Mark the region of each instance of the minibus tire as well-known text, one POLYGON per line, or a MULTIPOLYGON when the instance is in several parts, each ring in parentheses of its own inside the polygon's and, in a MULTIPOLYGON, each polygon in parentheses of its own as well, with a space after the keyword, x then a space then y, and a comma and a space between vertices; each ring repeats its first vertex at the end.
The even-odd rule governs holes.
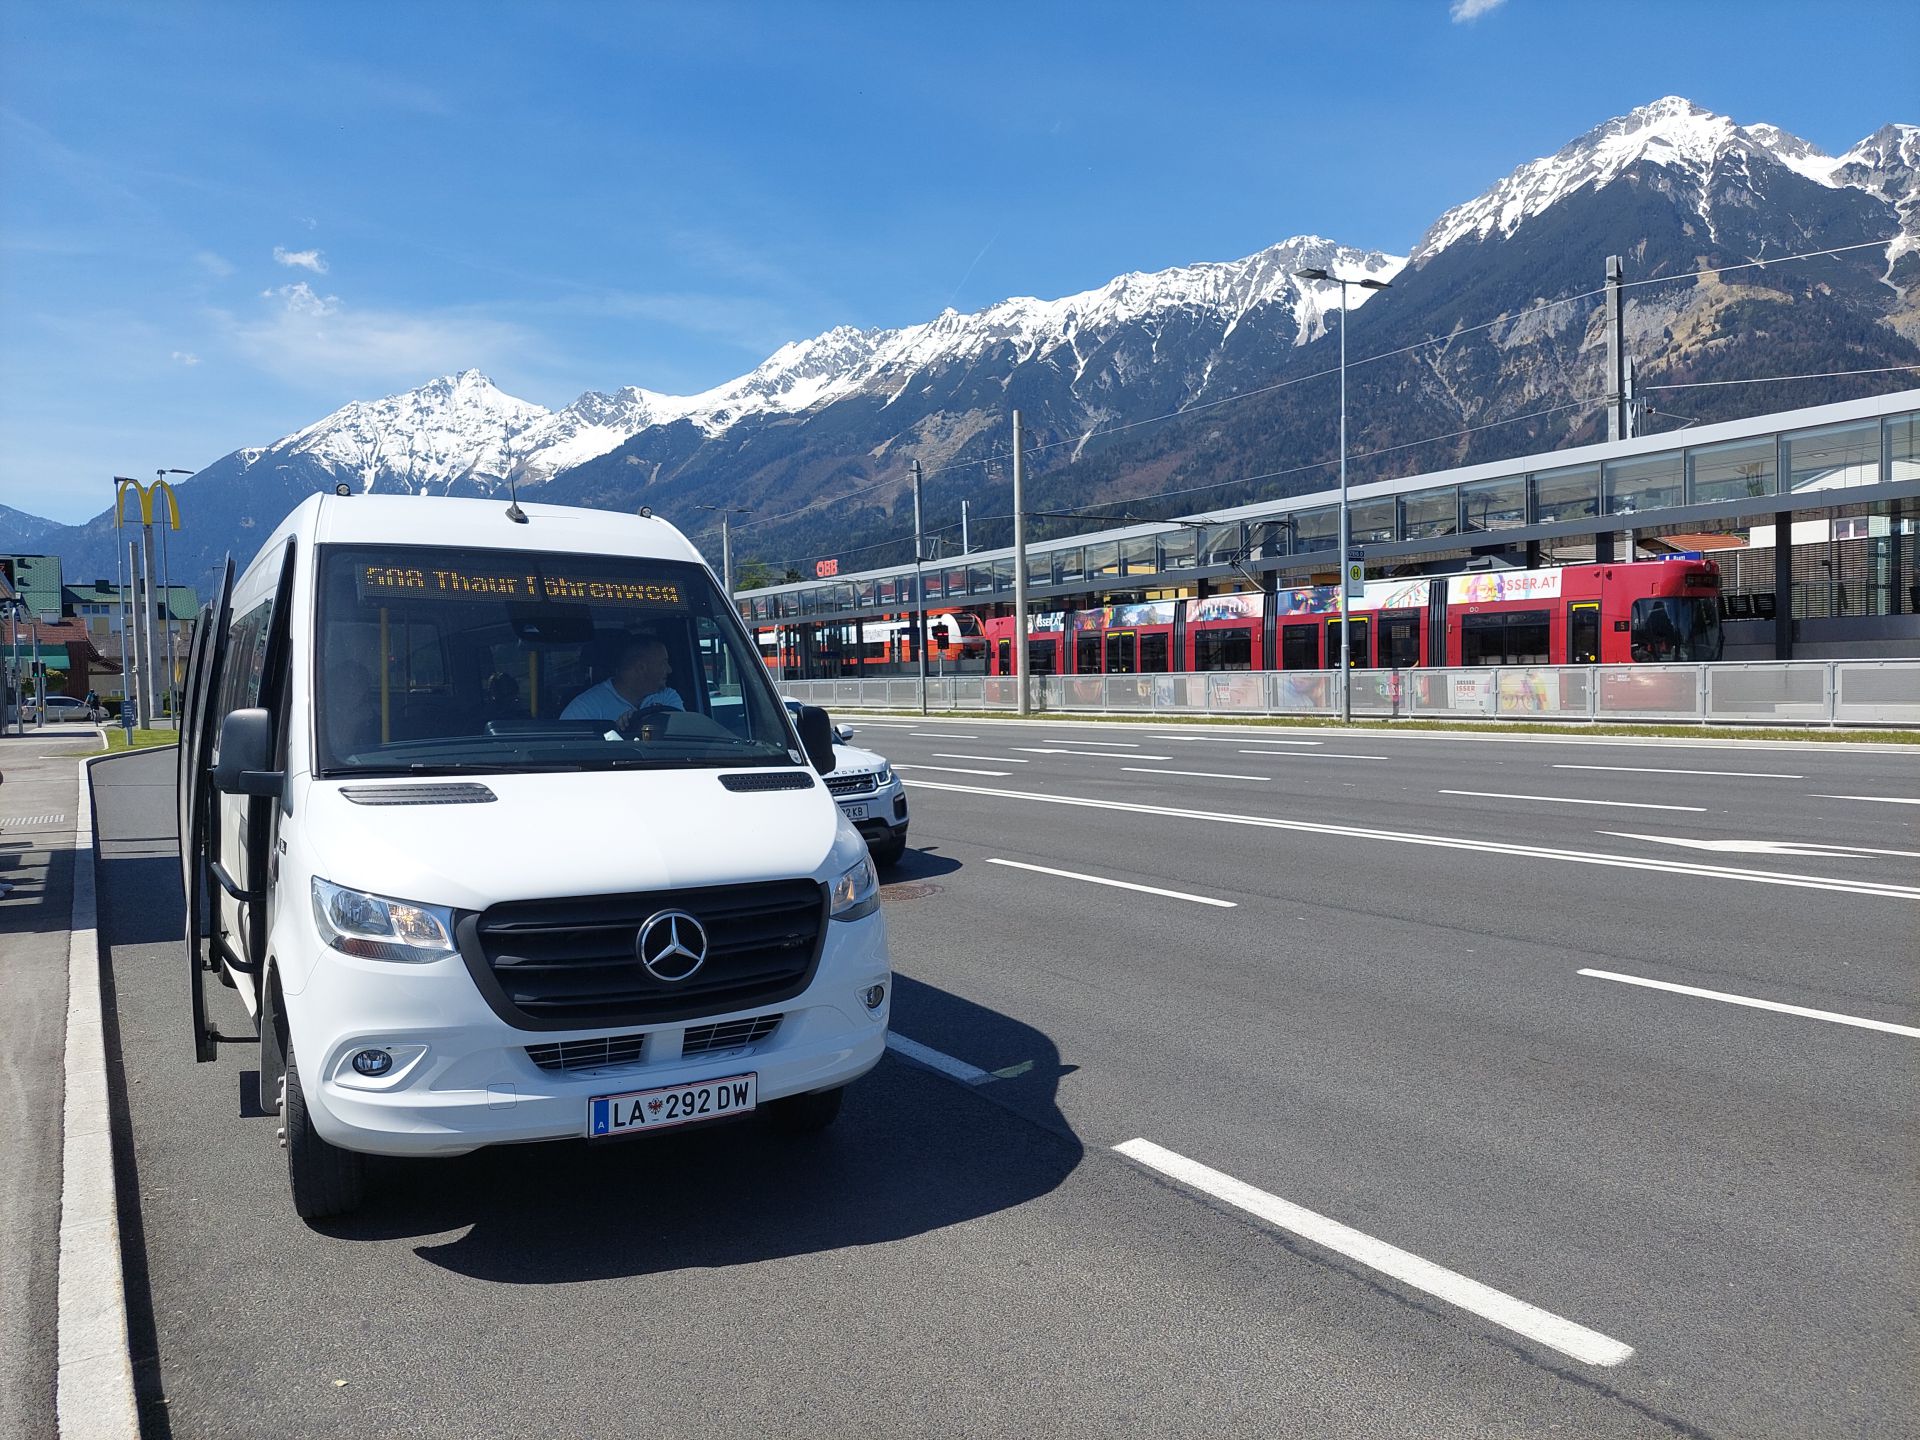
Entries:
POLYGON ((841 1086, 827 1090, 788 1097, 770 1102, 767 1108, 770 1120, 777 1129, 790 1134, 808 1134, 822 1131, 832 1124, 840 1112, 845 1088, 841 1086))
POLYGON ((364 1196, 364 1157, 336 1146, 322 1138, 313 1126, 304 1097, 295 1056, 289 1051, 286 1057, 283 1121, 291 1192, 297 1215, 310 1221, 342 1215, 358 1208, 364 1196))

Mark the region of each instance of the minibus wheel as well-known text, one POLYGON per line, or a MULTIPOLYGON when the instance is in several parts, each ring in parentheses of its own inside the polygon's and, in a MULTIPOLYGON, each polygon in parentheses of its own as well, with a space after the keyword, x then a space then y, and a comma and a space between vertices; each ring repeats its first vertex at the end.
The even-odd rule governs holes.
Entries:
POLYGON ((793 1134, 817 1133, 832 1124, 840 1112, 845 1086, 832 1089, 784 1098, 770 1102, 767 1109, 771 1121, 778 1130, 793 1134))
POLYGON ((305 1100, 295 1056, 288 1050, 283 1085, 281 1141, 287 1152, 290 1185, 296 1214, 309 1221, 345 1214, 359 1207, 364 1195, 364 1157, 331 1144, 315 1131, 305 1100))

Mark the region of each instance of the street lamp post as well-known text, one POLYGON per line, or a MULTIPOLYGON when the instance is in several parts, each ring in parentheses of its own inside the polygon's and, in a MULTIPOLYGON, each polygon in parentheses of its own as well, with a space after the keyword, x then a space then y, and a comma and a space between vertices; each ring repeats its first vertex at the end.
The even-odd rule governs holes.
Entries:
POLYGON ((1350 559, 1350 548, 1347 464, 1346 344, 1347 288, 1351 285, 1373 290, 1389 289, 1391 283, 1370 278, 1350 279, 1333 275, 1323 268, 1311 267, 1296 270, 1294 274, 1297 279, 1333 282, 1340 287, 1340 307, 1339 516, 1338 524, 1340 628, 1340 676, 1341 716, 1344 724, 1351 721, 1351 658, 1347 569, 1350 559))
POLYGON ((730 541, 730 519, 733 514, 747 514, 752 512, 747 507, 730 507, 708 504, 699 504, 695 508, 717 512, 722 515, 722 535, 723 585, 730 603, 733 599, 730 541))
MULTIPOLYGON (((162 609, 166 656, 169 703, 176 731, 180 729, 177 659, 172 628, 170 570, 170 562, 167 531, 163 529, 161 533, 162 541, 162 609)), ((195 471, 177 468, 163 468, 157 470, 156 486, 165 482, 168 475, 191 476, 195 471)))

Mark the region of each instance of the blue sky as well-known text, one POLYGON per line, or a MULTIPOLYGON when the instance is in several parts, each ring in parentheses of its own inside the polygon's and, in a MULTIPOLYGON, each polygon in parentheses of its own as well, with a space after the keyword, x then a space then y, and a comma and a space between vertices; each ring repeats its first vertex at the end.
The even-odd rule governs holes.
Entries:
POLYGON ((0 503, 69 522, 106 508, 110 476, 205 465, 238 446, 269 443, 352 399, 379 397, 472 364, 513 394, 550 407, 625 384, 687 394, 749 370, 780 344, 842 324, 891 327, 1021 294, 1049 297, 1091 288, 1122 272, 1238 257, 1300 232, 1405 254, 1438 213, 1607 118, 1672 92, 1747 123, 1768 120, 1836 152, 1888 121, 1920 122, 1920 6, 1909 4, 1587 4, 1572 0, 1402 0, 1367 4, 663 4, 219 3, 17 3, 0 10, 0 503))

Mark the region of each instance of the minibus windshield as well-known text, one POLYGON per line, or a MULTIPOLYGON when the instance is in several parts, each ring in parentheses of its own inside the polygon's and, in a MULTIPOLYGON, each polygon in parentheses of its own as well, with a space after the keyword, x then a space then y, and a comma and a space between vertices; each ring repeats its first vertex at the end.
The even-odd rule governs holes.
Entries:
POLYGON ((318 634, 313 675, 319 773, 414 774, 788 764, 797 754, 787 721, 761 663, 707 571, 692 563, 614 556, 386 546, 330 546, 319 552, 318 634))

